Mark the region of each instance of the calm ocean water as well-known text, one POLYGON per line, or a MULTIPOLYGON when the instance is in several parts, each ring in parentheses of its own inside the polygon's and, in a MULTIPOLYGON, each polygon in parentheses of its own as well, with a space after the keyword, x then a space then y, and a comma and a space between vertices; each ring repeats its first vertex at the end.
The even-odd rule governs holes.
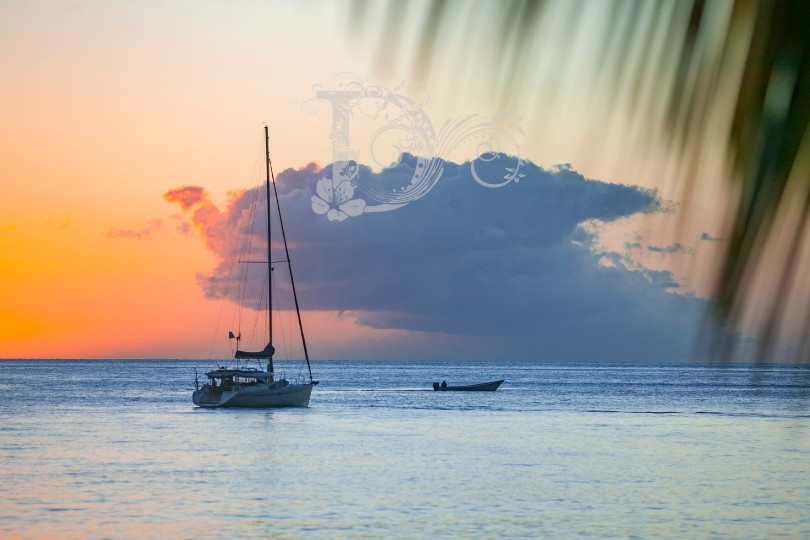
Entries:
MULTIPOLYGON (((211 363, 179 361, 0 361, 0 538, 537 538, 743 538, 810 538, 810 369, 793 367, 494 363, 318 362, 312 365, 317 385, 308 410, 201 410, 191 404, 195 366, 204 371, 211 363), (451 385, 498 379, 507 379, 496 393, 434 393, 430 383, 446 379, 451 385)), ((291 376, 299 369, 281 365, 291 376)))

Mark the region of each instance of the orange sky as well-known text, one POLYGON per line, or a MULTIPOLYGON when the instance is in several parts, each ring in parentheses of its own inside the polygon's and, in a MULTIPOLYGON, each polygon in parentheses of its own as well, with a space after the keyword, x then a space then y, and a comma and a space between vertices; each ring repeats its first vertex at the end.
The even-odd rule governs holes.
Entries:
MULTIPOLYGON (((229 191, 246 187, 262 149, 260 127, 268 122, 275 170, 331 161, 330 114, 326 106, 316 115, 301 110, 304 102, 314 96, 314 84, 326 85, 341 71, 374 77, 376 41, 347 32, 348 2, 191 2, 151 3, 118 1, 73 3, 43 0, 0 3, 0 69, 4 75, 0 85, 0 322, 0 358, 196 358, 209 356, 216 303, 204 299, 194 275, 211 267, 213 259, 196 236, 184 229, 179 207, 164 200, 163 193, 184 185, 203 186, 220 205, 229 191)), ((550 125, 524 120, 523 156, 545 166, 569 161, 588 177, 660 188, 650 166, 665 163, 652 154, 635 160, 637 146, 623 143, 621 124, 595 157, 581 144, 568 144, 593 118, 587 115, 550 125)), ((431 96, 426 107, 436 124, 470 113, 486 115, 498 112, 485 94, 453 87, 445 78, 429 75, 421 83, 431 96)), ((358 340, 404 339, 403 333, 374 331, 356 326, 350 314, 309 313, 306 320, 336 356, 350 355, 358 340)), ((408 71, 381 74, 378 84, 394 86, 407 79, 408 71)), ((625 223, 604 238, 620 244, 629 232, 625 223)), ((567 81, 571 97, 565 110, 576 111, 577 86, 567 81)), ((699 282, 687 283, 687 271, 680 269, 687 289, 707 291, 699 282)), ((518 115, 535 111, 518 100, 511 104, 518 115)), ((674 268, 670 261, 649 260, 649 265, 674 268)))
MULTIPOLYGON (((221 199, 251 173, 263 121, 273 123, 275 161, 288 166, 328 155, 330 147, 322 129, 320 150, 301 142, 313 119, 300 113, 300 104, 319 74, 331 75, 336 63, 319 31, 307 32, 313 12, 286 5, 258 6, 253 3, 230 7, 218 3, 160 6, 156 4, 33 2, 0 4, 0 46, 6 52, 0 60, 4 74, 0 89, 0 168, 0 357, 198 357, 207 355, 211 337, 205 314, 211 311, 194 278, 196 271, 211 264, 212 258, 193 234, 182 234, 178 210, 162 198, 164 191, 188 182, 206 186, 221 199)), ((319 11, 328 20, 329 9, 319 11)))

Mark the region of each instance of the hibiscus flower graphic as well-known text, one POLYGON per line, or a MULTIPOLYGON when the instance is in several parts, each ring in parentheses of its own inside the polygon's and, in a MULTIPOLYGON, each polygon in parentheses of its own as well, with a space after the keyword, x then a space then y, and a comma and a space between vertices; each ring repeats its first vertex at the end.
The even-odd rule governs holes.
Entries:
POLYGON ((329 221, 342 221, 349 217, 355 217, 361 215, 364 211, 367 202, 361 199, 352 199, 355 189, 350 180, 343 180, 335 185, 332 179, 324 177, 317 182, 316 194, 311 197, 313 211, 318 214, 326 214, 329 221))

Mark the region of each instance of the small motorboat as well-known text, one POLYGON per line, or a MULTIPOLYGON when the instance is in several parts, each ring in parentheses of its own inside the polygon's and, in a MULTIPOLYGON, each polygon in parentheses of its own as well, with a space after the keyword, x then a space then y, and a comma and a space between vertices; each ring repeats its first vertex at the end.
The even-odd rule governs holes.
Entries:
POLYGON ((504 381, 504 379, 477 384, 458 386, 448 386, 444 380, 441 384, 437 382, 433 382, 433 389, 436 391, 495 391, 504 381))

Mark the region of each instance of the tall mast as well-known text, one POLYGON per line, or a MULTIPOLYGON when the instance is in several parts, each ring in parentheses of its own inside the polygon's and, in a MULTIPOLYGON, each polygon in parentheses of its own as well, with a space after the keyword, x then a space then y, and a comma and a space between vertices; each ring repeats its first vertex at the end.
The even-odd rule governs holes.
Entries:
MULTIPOLYGON (((269 135, 268 126, 264 125, 265 137, 266 159, 266 202, 267 224, 267 289, 268 293, 267 297, 268 301, 268 333, 269 339, 268 343, 272 346, 273 340, 272 308, 272 270, 271 247, 271 225, 270 190, 271 172, 269 146, 269 135)), ((273 365, 272 352, 269 354, 267 372, 274 372, 273 365)))
POLYGON ((271 163, 269 155, 269 144, 268 127, 265 126, 266 141, 267 149, 268 183, 268 258, 269 261, 269 225, 270 221, 269 216, 269 189, 270 179, 272 179, 273 190, 275 198, 277 213, 279 217, 280 232, 281 232, 290 279, 290 284, 292 291, 303 349, 308 369, 311 383, 312 381, 312 375, 310 362, 304 334, 301 315, 294 281, 289 252, 286 240, 286 236, 283 223, 278 195, 271 163))

